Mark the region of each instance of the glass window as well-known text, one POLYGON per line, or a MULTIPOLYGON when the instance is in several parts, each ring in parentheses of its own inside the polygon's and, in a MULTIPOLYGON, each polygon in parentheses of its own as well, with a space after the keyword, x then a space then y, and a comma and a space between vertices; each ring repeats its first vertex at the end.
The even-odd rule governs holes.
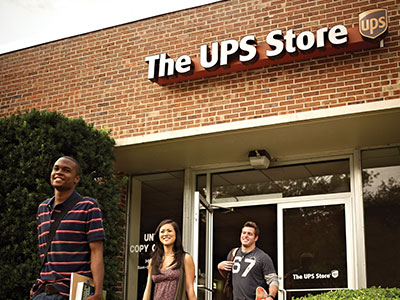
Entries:
POLYGON ((400 261, 398 254, 400 251, 400 239, 399 239, 400 227, 400 147, 392 147, 390 148, 362 151, 362 169, 365 230, 367 269, 367 283, 368 287, 372 286, 393 287, 400 287, 399 279, 400 277, 400 261))
POLYGON ((336 161, 311 163, 279 167, 274 167, 266 169, 256 169, 219 173, 212 174, 212 198, 213 203, 217 203, 235 201, 244 201, 243 197, 248 200, 258 199, 250 196, 262 195, 264 200, 268 197, 274 198, 300 196, 333 193, 350 192, 349 160, 338 160, 336 161))
POLYGON ((147 267, 154 242, 154 232, 157 226, 162 220, 167 218, 172 219, 177 222, 182 230, 183 206, 184 171, 175 171, 177 172, 160 173, 133 177, 137 184, 133 186, 133 198, 131 210, 131 214, 135 214, 134 210, 140 208, 140 230, 134 228, 136 224, 130 224, 130 231, 135 231, 135 234, 129 234, 134 237, 130 239, 128 262, 128 279, 128 285, 135 285, 137 281, 137 295, 128 295, 128 298, 142 299, 148 274, 147 267), (136 243, 131 241, 137 241, 136 243))

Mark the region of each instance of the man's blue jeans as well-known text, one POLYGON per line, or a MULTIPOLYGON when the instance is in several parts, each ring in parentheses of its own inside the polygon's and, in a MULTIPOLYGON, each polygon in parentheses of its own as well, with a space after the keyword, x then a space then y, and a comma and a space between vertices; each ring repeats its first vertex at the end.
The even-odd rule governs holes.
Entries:
POLYGON ((54 294, 48 295, 44 292, 41 293, 35 296, 32 300, 68 300, 68 297, 63 296, 59 294, 54 294))

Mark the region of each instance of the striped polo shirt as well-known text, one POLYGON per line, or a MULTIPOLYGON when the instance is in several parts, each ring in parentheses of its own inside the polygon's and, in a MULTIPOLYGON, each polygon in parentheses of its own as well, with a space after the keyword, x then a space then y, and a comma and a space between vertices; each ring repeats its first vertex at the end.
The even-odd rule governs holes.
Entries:
MULTIPOLYGON (((36 282, 33 288, 34 293, 41 290, 44 283, 52 283, 57 289, 61 295, 68 296, 69 294, 70 278, 71 272, 79 272, 80 274, 92 277, 90 266, 90 247, 88 243, 105 239, 105 235, 103 225, 101 211, 97 201, 89 197, 83 197, 64 217, 59 224, 47 255, 47 260, 40 273, 40 277, 36 282)), ((78 194, 75 190, 67 200, 53 208, 54 204, 54 196, 46 200, 39 205, 37 216, 38 228, 38 235, 40 254, 40 258, 43 259, 51 223, 53 223, 56 215, 60 213, 66 202, 71 200, 78 194)))

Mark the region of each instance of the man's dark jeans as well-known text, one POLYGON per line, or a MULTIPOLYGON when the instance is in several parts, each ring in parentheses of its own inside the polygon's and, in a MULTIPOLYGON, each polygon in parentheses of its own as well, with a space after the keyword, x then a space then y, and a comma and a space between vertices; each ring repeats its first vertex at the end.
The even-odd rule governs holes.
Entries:
POLYGON ((60 295, 61 294, 54 294, 48 295, 44 292, 35 296, 32 300, 68 300, 68 297, 60 295))

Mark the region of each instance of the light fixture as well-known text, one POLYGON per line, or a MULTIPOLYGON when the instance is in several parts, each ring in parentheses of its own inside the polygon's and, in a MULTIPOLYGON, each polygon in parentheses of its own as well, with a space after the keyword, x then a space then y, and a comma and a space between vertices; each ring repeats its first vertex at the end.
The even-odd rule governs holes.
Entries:
POLYGON ((270 164, 271 158, 271 157, 267 151, 265 150, 251 150, 248 155, 251 166, 258 169, 263 168, 268 168, 270 164))

